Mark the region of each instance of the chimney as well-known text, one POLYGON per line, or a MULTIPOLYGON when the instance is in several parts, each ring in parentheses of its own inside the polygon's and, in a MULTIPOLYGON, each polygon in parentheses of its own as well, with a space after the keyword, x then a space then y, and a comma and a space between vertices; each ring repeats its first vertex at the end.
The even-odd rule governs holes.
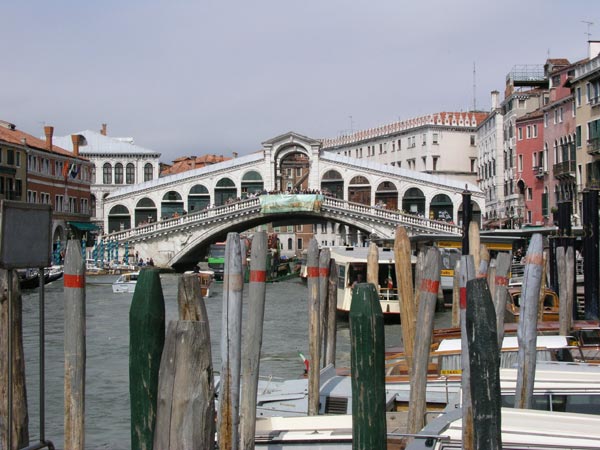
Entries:
POLYGON ((46 141, 46 149, 51 151, 53 146, 52 142, 53 140, 53 132, 54 128, 51 126, 44 126, 44 130, 46 141))
POLYGON ((107 134, 107 125, 108 124, 104 123, 102 125, 101 132, 100 130, 101 135, 106 136, 107 134))
POLYGON ((79 155, 79 151, 80 135, 73 134, 71 136, 73 148, 73 152, 74 156, 78 156, 79 155))
POLYGON ((589 51, 589 59, 593 59, 597 57, 600 53, 600 41, 588 41, 589 51))
POLYGON ((491 92, 491 110, 493 111, 499 107, 499 92, 496 90, 492 91, 491 92))

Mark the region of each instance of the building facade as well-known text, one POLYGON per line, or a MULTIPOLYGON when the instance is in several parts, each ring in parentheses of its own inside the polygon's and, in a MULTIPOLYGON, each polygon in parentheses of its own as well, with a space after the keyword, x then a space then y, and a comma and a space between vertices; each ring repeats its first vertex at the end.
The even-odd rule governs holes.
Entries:
POLYGON ((52 242, 64 242, 71 236, 81 238, 89 227, 91 194, 90 189, 92 165, 86 158, 76 152, 70 152, 56 145, 53 141, 53 126, 44 126, 45 139, 43 140, 18 130, 15 125, 5 122, 0 122, 0 149, 2 161, 1 170, 3 176, 4 198, 23 201, 34 204, 46 204, 52 206, 52 242))
POLYGON ((106 125, 104 123, 100 132, 86 130, 67 136, 56 138, 56 143, 67 150, 76 151, 87 158, 92 162, 91 185, 91 200, 90 209, 92 220, 99 227, 103 227, 104 219, 104 202, 110 193, 124 186, 137 184, 159 178, 160 165, 159 161, 160 153, 146 149, 135 144, 133 138, 108 137, 106 125))

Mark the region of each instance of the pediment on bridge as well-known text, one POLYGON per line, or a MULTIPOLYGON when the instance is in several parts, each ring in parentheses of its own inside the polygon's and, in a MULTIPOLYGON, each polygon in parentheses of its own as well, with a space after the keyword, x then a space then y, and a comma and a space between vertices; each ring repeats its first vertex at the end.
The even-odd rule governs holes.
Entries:
POLYGON ((271 146, 275 147, 286 144, 292 144, 297 143, 302 144, 308 147, 315 145, 319 145, 320 141, 316 139, 311 138, 292 131, 291 131, 278 136, 262 142, 263 147, 271 146))

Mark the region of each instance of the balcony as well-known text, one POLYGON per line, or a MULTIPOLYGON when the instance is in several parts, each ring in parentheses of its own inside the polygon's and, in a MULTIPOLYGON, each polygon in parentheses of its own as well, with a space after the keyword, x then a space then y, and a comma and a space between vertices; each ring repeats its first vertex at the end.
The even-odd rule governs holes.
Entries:
POLYGON ((536 178, 543 178, 546 173, 543 166, 535 166, 537 167, 533 167, 533 172, 536 178))
POLYGON ((589 102, 591 107, 595 107, 600 105, 600 96, 596 96, 589 99, 589 102))
POLYGON ((555 178, 562 179, 573 177, 574 179, 576 170, 576 160, 570 160, 559 163, 553 165, 553 174, 555 178))
POLYGON ((595 155, 600 154, 600 137, 594 137, 596 138, 589 139, 587 142, 587 153, 591 155, 595 155))

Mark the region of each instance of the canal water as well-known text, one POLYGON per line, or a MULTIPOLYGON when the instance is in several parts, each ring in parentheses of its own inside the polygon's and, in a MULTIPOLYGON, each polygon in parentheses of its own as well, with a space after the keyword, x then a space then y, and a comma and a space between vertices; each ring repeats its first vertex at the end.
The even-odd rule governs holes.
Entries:
MULTIPOLYGON (((86 294, 86 340, 87 348, 85 414, 86 449, 106 449, 123 450, 130 449, 128 356, 129 336, 129 311, 133 294, 113 294, 111 284, 117 276, 87 277, 86 294)), ((307 288, 299 279, 267 284, 263 339, 260 367, 261 375, 287 379, 302 377, 303 365, 298 352, 308 355, 307 288)), ((63 401, 64 389, 64 322, 63 281, 59 280, 45 286, 46 308, 46 439, 52 440, 57 448, 63 448, 64 405, 63 401)), ((23 292, 23 327, 30 424, 30 438, 32 442, 39 439, 39 395, 38 320, 39 294, 36 290, 23 292)), ((212 294, 205 302, 210 322, 212 355, 215 372, 220 370, 220 340, 222 297, 222 285, 214 284, 212 294)), ((160 274, 165 303, 167 321, 177 319, 177 274, 160 274)), ((350 340, 348 322, 338 322, 337 367, 350 366, 350 340)), ((386 346, 401 345, 401 330, 399 324, 386 324, 385 329, 386 346)), ((244 296, 245 312, 248 294, 246 285, 244 296)), ((447 322, 448 313, 442 313, 441 321, 447 322)))

